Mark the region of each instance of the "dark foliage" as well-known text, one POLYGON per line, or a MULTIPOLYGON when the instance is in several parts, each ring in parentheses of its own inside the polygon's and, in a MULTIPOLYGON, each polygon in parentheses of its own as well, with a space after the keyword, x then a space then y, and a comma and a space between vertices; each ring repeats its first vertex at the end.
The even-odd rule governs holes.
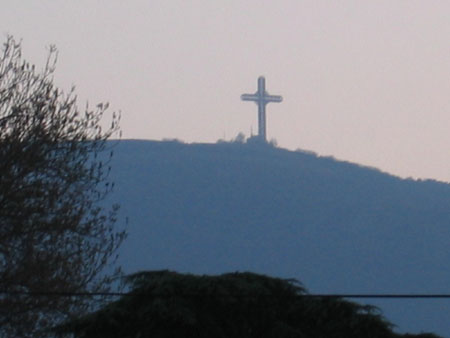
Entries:
POLYGON ((118 131, 118 116, 114 116, 111 125, 105 132, 101 130, 100 121, 108 105, 98 105, 94 111, 87 108, 83 111, 78 110, 75 93, 64 94, 54 86, 52 77, 56 60, 56 51, 51 47, 46 67, 40 72, 36 72, 35 67, 22 60, 20 45, 10 36, 4 45, 0 58, 0 292, 0 337, 37 337, 46 327, 87 307, 86 299, 66 297, 30 296, 32 292, 76 292, 105 290, 112 276, 99 275, 124 237, 124 233, 113 230, 117 207, 105 210, 98 204, 112 188, 107 178, 109 157, 100 160, 98 156, 105 148, 105 141, 118 131))
MULTIPOLYGON (((392 332, 391 325, 379 313, 377 309, 336 298, 325 299, 310 297, 303 287, 293 280, 286 280, 249 273, 231 273, 218 276, 197 276, 164 271, 138 273, 128 277, 127 281, 133 290, 127 295, 96 312, 58 328, 58 333, 62 336, 68 333, 80 338, 107 337, 133 338, 142 337, 174 338, 182 337, 249 338, 340 337, 344 338, 359 337, 402 337, 392 332)), ((404 337, 419 337, 408 335, 404 337)))

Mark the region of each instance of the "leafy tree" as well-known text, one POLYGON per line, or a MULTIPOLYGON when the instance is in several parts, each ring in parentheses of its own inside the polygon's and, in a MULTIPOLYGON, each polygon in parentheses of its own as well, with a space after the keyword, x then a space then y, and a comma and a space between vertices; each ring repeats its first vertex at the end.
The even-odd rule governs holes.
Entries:
POLYGON ((57 54, 54 48, 50 48, 46 66, 39 72, 21 57, 21 46, 12 37, 8 37, 0 54, 0 292, 0 337, 37 337, 42 330, 56 322, 86 309, 90 302, 86 298, 43 295, 48 292, 63 293, 108 290, 108 284, 118 271, 105 275, 102 271, 125 236, 124 232, 117 232, 112 228, 116 218, 117 205, 106 209, 99 204, 113 187, 108 178, 110 156, 102 155, 108 139, 118 133, 119 116, 114 114, 110 127, 103 132, 100 121, 108 105, 99 104, 93 111, 88 106, 83 110, 78 109, 74 88, 66 95, 52 84, 57 54))
MULTIPOLYGON (((293 280, 286 280, 250 273, 232 273, 219 276, 197 276, 166 271, 139 272, 126 278, 131 288, 130 292, 96 312, 58 327, 56 331, 62 338, 66 335, 82 338, 105 337, 135 338, 139 337, 176 338, 190 337, 241 338, 269 338, 340 337, 344 338, 381 337, 397 338, 402 336, 391 332, 392 325, 383 318, 374 307, 362 305, 336 298, 312 298, 299 283, 293 280)), ((419 336, 410 335, 406 337, 438 337, 431 335, 419 336)))

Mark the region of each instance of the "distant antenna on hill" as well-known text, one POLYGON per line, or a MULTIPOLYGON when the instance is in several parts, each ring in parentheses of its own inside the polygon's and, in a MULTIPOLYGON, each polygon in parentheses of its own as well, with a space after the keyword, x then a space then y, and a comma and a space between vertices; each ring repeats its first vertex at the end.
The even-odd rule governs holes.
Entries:
POLYGON ((246 101, 254 101, 258 106, 258 136, 261 141, 267 142, 266 137, 266 107, 267 103, 272 102, 282 102, 282 96, 274 95, 270 95, 266 92, 265 87, 265 79, 262 75, 258 79, 258 88, 255 94, 241 94, 241 100, 246 101))

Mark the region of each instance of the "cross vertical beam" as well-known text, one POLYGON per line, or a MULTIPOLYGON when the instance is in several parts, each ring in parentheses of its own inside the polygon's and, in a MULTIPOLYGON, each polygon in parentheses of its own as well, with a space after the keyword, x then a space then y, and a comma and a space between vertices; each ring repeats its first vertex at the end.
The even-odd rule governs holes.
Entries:
POLYGON ((282 96, 274 95, 270 95, 266 92, 265 87, 265 79, 262 75, 258 79, 258 88, 255 94, 241 94, 241 100, 246 101, 251 101, 255 102, 258 106, 258 136, 262 141, 266 142, 266 105, 270 102, 282 102, 282 96))

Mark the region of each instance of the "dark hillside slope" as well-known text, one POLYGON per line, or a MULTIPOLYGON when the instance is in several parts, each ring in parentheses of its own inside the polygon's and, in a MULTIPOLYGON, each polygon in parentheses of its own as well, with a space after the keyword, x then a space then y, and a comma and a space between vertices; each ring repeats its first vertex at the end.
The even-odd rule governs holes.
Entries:
MULTIPOLYGON (((295 152, 264 146, 234 143, 188 145, 175 142, 135 141, 121 141, 115 149, 112 176, 117 185, 112 199, 122 204, 121 213, 129 218, 129 237, 120 251, 120 259, 127 273, 142 270, 169 269, 184 272, 213 274, 234 271, 250 271, 282 277, 293 277, 302 281, 311 292, 332 293, 450 293, 450 252, 448 244, 450 237, 450 185, 433 181, 417 181, 400 179, 376 170, 303 152, 295 152)), ((381 306, 387 318, 409 332, 432 331, 450 337, 450 300, 383 300, 371 303, 381 306)))

